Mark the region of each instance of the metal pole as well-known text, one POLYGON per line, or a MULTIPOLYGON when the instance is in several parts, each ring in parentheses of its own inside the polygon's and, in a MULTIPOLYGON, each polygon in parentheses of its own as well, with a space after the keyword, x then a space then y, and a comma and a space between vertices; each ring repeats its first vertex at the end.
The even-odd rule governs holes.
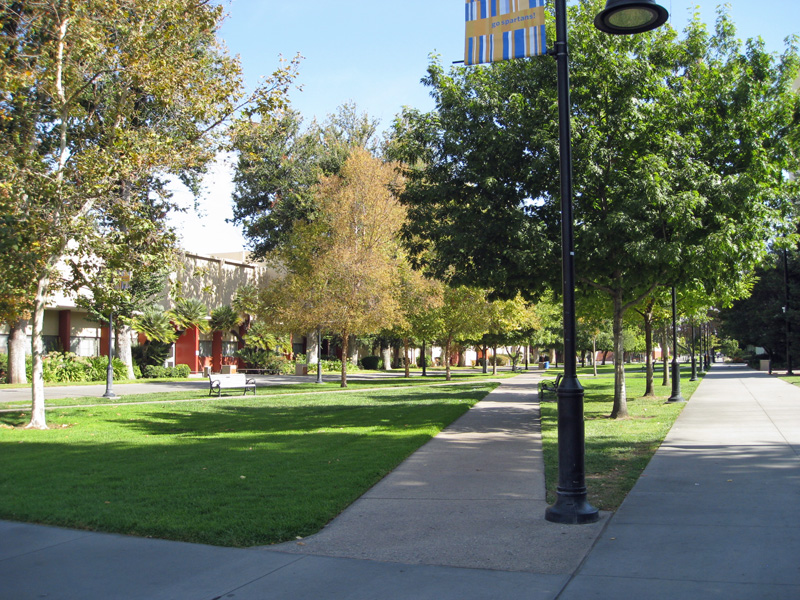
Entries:
POLYGON ((789 303, 790 297, 788 267, 788 250, 784 248, 784 274, 785 296, 785 304, 783 308, 785 322, 786 350, 787 375, 794 375, 793 370, 791 351, 791 324, 789 316, 789 303))
POLYGON ((585 441, 583 406, 584 402, 584 391, 578 380, 576 370, 576 351, 575 278, 572 199, 572 162, 570 132, 570 104, 566 0, 555 0, 556 34, 555 53, 557 64, 561 197, 564 352, 564 371, 561 382, 557 389, 558 405, 558 481, 556 502, 546 509, 545 517, 548 521, 569 524, 580 524, 596 522, 599 518, 599 510, 587 502, 587 491, 585 483, 585 441))
POLYGON ((426 347, 424 339, 422 342, 422 376, 425 377, 426 375, 426 359, 427 361, 426 352, 426 347))
POLYGON ((112 399, 117 397, 113 390, 113 311, 109 316, 108 326, 109 332, 108 361, 107 367, 106 388, 105 392, 102 397, 112 399))
POLYGON ((672 365, 672 393, 667 402, 671 403, 682 402, 686 400, 681 396, 680 366, 678 360, 677 323, 677 311, 676 290, 674 285, 671 290, 672 298, 672 327, 673 339, 672 348, 673 352, 672 365))
POLYGON ((323 383, 322 377, 321 360, 321 352, 322 346, 321 341, 321 327, 318 326, 316 334, 317 336, 317 372, 316 383, 320 384, 323 383))
POLYGON ((692 319, 691 324, 691 374, 690 381, 693 382, 697 380, 697 369, 696 350, 695 343, 696 341, 695 336, 695 332, 694 319, 692 319))

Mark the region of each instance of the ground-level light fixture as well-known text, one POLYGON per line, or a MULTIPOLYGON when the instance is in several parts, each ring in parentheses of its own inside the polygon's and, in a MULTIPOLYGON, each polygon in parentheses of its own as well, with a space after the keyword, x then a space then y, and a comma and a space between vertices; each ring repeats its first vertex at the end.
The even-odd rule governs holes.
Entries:
POLYGON ((642 33, 657 28, 666 22, 669 16, 667 10, 659 5, 653 0, 607 0, 605 9, 595 17, 594 25, 601 31, 612 34, 629 34, 642 33))

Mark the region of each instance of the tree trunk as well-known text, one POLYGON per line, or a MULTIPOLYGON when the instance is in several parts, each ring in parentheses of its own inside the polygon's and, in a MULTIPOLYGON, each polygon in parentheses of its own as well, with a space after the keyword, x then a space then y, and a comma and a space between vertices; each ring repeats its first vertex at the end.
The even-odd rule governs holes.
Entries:
POLYGON ((462 347, 459 349, 458 358, 458 366, 461 367, 466 367, 466 348, 462 347))
POLYGON ((20 319, 11 325, 8 340, 8 360, 7 383, 27 384, 26 363, 26 349, 28 342, 26 332, 28 323, 28 319, 20 319))
POLYGON ((646 389, 644 393, 644 397, 651 397, 655 396, 654 387, 653 349, 652 315, 652 306, 649 311, 643 314, 644 320, 646 351, 646 389))
POLYGON ((343 388, 347 387, 347 380, 348 344, 349 340, 348 337, 347 332, 343 332, 341 338, 342 336, 342 349, 341 372, 341 387, 343 388))
POLYGON ((496 376, 497 370, 497 346, 493 344, 492 350, 493 348, 493 357, 492 374, 496 376))
POLYGON ((383 361, 383 370, 389 371, 392 367, 392 349, 387 343, 386 347, 381 349, 381 353, 383 361))
POLYGON ((115 329, 116 335, 116 349, 117 357, 124 362, 127 368, 127 373, 128 379, 135 379, 131 347, 131 329, 128 325, 122 324, 117 324, 115 329))
POLYGON ((613 346, 615 375, 614 390, 614 401, 611 415, 611 419, 628 418, 628 413, 625 380, 623 336, 623 318, 624 314, 621 293, 618 292, 613 298, 613 346))
POLYGON ((487 374, 488 372, 488 360, 487 351, 488 353, 487 345, 483 343, 483 359, 482 370, 483 374, 487 374))
POLYGON ((604 350, 603 353, 603 355, 601 365, 604 366, 606 365, 608 350, 604 350))
POLYGON ((26 428, 31 429, 48 429, 46 422, 43 371, 43 363, 44 347, 42 334, 47 291, 50 283, 49 274, 43 276, 38 283, 33 312, 32 351, 32 403, 31 418, 26 428))
POLYGON ((318 359, 318 357, 321 351, 320 341, 317 337, 317 332, 313 331, 306 335, 307 340, 306 361, 307 366, 310 373, 313 366, 315 369, 318 359))
POLYGON ((410 378, 409 350, 409 342, 408 338, 403 338, 404 354, 404 362, 405 378, 410 378))
POLYGON ((596 346, 596 335, 592 340, 593 345, 592 360, 593 372, 593 376, 597 377, 597 372, 596 351, 597 353, 596 346))

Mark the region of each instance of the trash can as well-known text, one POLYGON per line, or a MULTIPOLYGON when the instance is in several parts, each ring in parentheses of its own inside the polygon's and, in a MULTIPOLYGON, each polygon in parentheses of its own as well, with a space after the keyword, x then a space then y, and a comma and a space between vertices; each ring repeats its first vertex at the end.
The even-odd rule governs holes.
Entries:
POLYGON ((308 375, 308 366, 305 364, 300 363, 296 363, 295 368, 295 373, 297 376, 301 376, 308 375))
POLYGON ((760 366, 759 370, 762 371, 769 371, 769 368, 770 362, 767 358, 767 360, 760 360, 760 366))
POLYGON ((544 361, 543 366, 544 364, 543 368, 546 370, 549 369, 550 364, 549 361, 544 361))

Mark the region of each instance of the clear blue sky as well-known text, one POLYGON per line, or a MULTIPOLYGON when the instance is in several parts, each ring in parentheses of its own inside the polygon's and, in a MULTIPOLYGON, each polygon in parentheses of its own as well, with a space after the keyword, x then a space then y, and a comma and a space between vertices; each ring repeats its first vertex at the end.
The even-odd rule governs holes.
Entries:
MULTIPOLYGON (((227 7, 229 15, 220 33, 231 53, 240 55, 247 84, 252 87, 277 67, 279 54, 289 59, 298 52, 304 56, 298 81, 303 87, 302 91, 293 91, 290 97, 294 107, 308 121, 314 118, 322 120, 344 102, 352 101, 371 116, 379 118, 385 129, 404 105, 431 110, 432 103, 420 80, 425 74, 431 52, 439 54, 444 63, 463 59, 464 29, 464 0, 408 0, 404 2, 378 2, 363 0, 306 0, 298 2, 279 2, 275 0, 231 0, 227 7)), ((203 218, 192 216, 181 220, 185 247, 198 253, 241 249, 243 242, 237 230, 223 221, 231 215, 230 196, 232 189, 228 167, 219 167, 207 180, 209 192, 201 202, 203 218)), ((796 0, 734 0, 729 7, 740 38, 762 36, 770 51, 781 52, 785 37, 800 33, 800 3, 796 0)), ((670 13, 670 24, 680 32, 688 21, 694 6, 699 6, 702 20, 712 26, 716 18, 717 1, 658 0, 670 13)))

